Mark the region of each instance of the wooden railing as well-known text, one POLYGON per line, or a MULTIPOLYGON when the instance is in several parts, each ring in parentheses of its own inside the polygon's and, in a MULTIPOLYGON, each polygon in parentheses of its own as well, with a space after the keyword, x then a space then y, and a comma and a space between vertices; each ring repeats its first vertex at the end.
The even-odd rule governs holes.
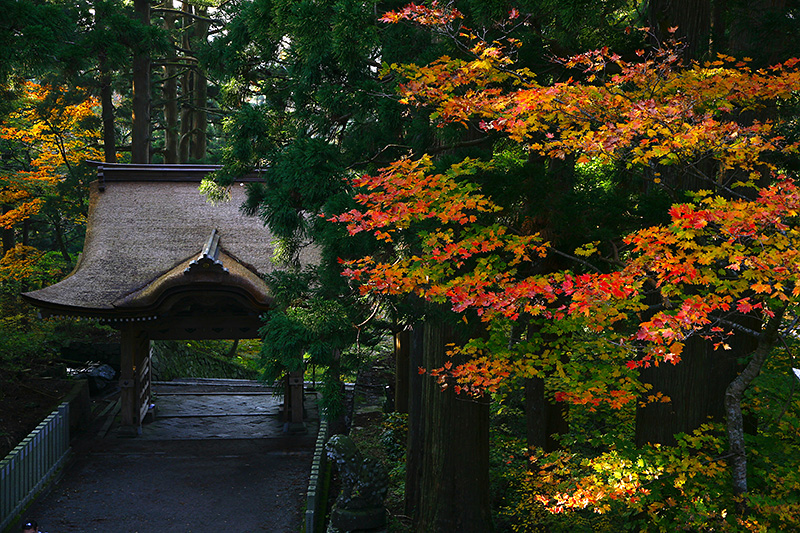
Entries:
POLYGON ((48 416, 18 445, 0 463, 0 532, 7 527, 63 464, 69 452, 69 403, 64 402, 48 416))

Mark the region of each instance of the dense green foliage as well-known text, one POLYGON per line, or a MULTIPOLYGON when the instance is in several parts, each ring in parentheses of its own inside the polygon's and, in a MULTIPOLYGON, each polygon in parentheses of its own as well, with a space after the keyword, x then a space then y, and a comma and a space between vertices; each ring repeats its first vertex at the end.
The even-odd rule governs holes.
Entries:
POLYGON ((169 381, 176 378, 258 379, 259 374, 258 370, 251 367, 253 354, 244 353, 244 347, 232 346, 230 341, 153 341, 151 354, 154 374, 153 379, 161 381, 169 381))

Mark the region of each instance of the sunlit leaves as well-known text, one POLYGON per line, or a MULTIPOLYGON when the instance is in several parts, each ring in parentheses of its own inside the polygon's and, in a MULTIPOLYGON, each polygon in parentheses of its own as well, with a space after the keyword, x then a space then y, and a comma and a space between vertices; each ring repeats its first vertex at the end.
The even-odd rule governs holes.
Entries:
POLYGON ((8 115, 0 125, 0 136, 25 163, 20 168, 3 174, 0 189, 0 202, 12 208, 0 217, 0 226, 8 228, 37 213, 43 204, 41 197, 55 186, 78 165, 83 161, 101 159, 100 140, 100 131, 92 121, 97 115, 98 103, 95 98, 90 97, 73 104, 58 90, 32 82, 26 82, 24 94, 17 109, 8 115))
MULTIPOLYGON (((673 205, 670 225, 644 229, 626 238, 634 255, 622 271, 607 273, 556 273, 545 276, 521 276, 517 268, 547 255, 549 246, 534 235, 518 236, 502 225, 487 223, 486 215, 500 210, 470 182, 470 177, 492 165, 468 160, 440 172, 429 157, 398 160, 375 175, 355 178, 359 208, 331 219, 347 224, 351 234, 366 231, 395 246, 396 254, 388 261, 369 256, 347 264, 344 273, 359 285, 362 294, 389 295, 415 294, 432 301, 449 304, 455 312, 475 311, 487 324, 536 316, 557 321, 584 319, 586 331, 617 338, 616 351, 629 359, 618 362, 628 370, 681 361, 683 339, 696 334, 718 338, 717 347, 728 348, 721 334, 708 332, 733 312, 764 318, 771 314, 769 302, 796 298, 797 233, 791 224, 798 211, 797 191, 792 181, 782 178, 755 201, 735 200, 698 192, 696 204, 673 205), (641 295, 646 283, 654 283, 666 304, 646 320, 641 320, 641 295), (616 324, 640 318, 639 330, 628 339, 616 336, 616 324), (420 248, 406 253, 408 232, 416 233, 420 248)), ((500 132, 534 150, 556 158, 578 152, 587 161, 604 157, 621 158, 632 164, 685 164, 710 154, 725 168, 751 169, 768 152, 779 149, 770 124, 739 125, 730 109, 750 109, 770 99, 787 97, 797 72, 791 62, 768 72, 754 73, 723 58, 721 64, 678 70, 676 56, 665 49, 639 63, 625 63, 606 49, 571 58, 566 65, 598 72, 611 62, 622 70, 600 85, 569 83, 541 86, 519 76, 516 89, 499 86, 510 77, 506 59, 495 46, 476 47, 476 62, 458 61, 445 57, 427 67, 398 67, 410 79, 402 90, 408 102, 435 106, 434 118, 448 124, 480 119, 483 128, 500 132)), ((470 391, 495 390, 507 376, 531 374, 527 369, 498 356, 497 347, 474 355, 470 364, 433 372, 470 391)), ((635 387, 614 387, 618 375, 598 384, 564 381, 558 399, 578 403, 606 401, 619 405, 632 400, 635 387)), ((577 250, 579 257, 593 254, 594 243, 577 250)))
MULTIPOLYGON (((67 202, 66 198, 82 197, 80 190, 64 191, 78 182, 77 167, 88 159, 101 159, 99 125, 96 120, 98 102, 92 97, 74 99, 61 90, 26 81, 22 95, 14 111, 8 114, 0 124, 0 140, 6 160, 0 179, 0 203, 4 207, 0 219, 0 228, 10 229, 43 212, 60 219, 63 215, 59 211, 67 202)), ((65 265, 50 265, 44 255, 30 247, 20 245, 4 251, 0 275, 5 280, 44 282, 62 276, 65 265)), ((79 206, 68 215, 73 222, 82 223, 82 210, 79 206)))
MULTIPOLYGON (((584 70, 589 82, 612 66, 620 73, 604 75, 600 83, 561 82, 550 85, 540 85, 525 71, 517 71, 499 43, 481 43, 473 47, 474 61, 444 57, 424 67, 413 65, 393 66, 407 81, 400 87, 404 102, 429 107, 432 111, 431 118, 441 124, 472 122, 487 131, 499 132, 549 157, 563 158, 568 154, 576 154, 579 163, 594 159, 620 161, 632 166, 667 165, 694 165, 701 159, 715 159, 723 172, 738 170, 746 180, 756 161, 765 164, 763 155, 778 151, 795 151, 797 147, 784 144, 769 122, 741 122, 738 118, 743 111, 760 108, 772 101, 790 98, 800 82, 796 61, 790 60, 769 70, 752 72, 745 64, 726 57, 712 63, 684 68, 679 62, 679 54, 670 49, 659 50, 637 62, 627 62, 606 48, 562 60, 565 67, 584 70), (509 91, 505 82, 515 80, 515 87, 509 91)), ((728 175, 726 183, 734 183, 728 175)))
POLYGON ((438 1, 434 0, 429 7, 425 5, 411 3, 396 11, 391 11, 384 14, 379 20, 388 23, 396 23, 402 21, 408 21, 427 26, 432 26, 446 24, 464 17, 458 10, 450 7, 440 7, 438 1))

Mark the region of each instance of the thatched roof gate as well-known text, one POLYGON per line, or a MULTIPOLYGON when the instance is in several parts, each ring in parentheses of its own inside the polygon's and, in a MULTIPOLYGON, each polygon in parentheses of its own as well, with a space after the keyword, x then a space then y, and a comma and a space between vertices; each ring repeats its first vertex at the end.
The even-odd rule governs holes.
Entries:
MULTIPOLYGON (((43 316, 78 316, 99 318, 122 331, 122 371, 123 425, 139 428, 149 405, 149 340, 156 339, 256 338, 261 324, 259 316, 274 305, 269 288, 260 276, 274 269, 272 236, 259 218, 242 215, 240 207, 245 198, 247 182, 258 180, 257 176, 246 177, 231 188, 231 201, 211 204, 198 190, 201 179, 219 167, 203 165, 135 165, 98 164, 98 179, 91 184, 89 212, 84 250, 74 271, 65 279, 49 287, 24 294, 26 300, 40 309, 43 316)), ((301 259, 307 263, 315 260, 310 255, 301 259)))

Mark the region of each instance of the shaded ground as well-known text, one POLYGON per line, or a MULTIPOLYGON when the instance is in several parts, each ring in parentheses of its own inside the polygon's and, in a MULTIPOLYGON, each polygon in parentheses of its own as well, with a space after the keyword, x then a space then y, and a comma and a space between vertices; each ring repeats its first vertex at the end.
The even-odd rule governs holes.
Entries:
POLYGON ((57 378, 44 377, 38 374, 47 370, 43 364, 41 368, 16 372, 0 368, 0 460, 4 457, 48 415, 57 407, 63 397, 67 395, 74 384, 74 381, 57 378))
POLYGON ((75 446, 75 460, 60 482, 25 514, 37 520, 42 530, 61 533, 73 532, 118 531, 146 533, 167 531, 196 532, 247 531, 294 532, 300 531, 304 502, 318 421, 313 398, 307 397, 306 404, 310 412, 308 435, 285 436, 277 416, 278 399, 264 391, 205 386, 156 387, 157 401, 164 414, 153 423, 143 427, 142 437, 132 439, 119 438, 113 425, 106 437, 82 441, 75 446), (219 394, 230 390, 234 394, 219 394))

